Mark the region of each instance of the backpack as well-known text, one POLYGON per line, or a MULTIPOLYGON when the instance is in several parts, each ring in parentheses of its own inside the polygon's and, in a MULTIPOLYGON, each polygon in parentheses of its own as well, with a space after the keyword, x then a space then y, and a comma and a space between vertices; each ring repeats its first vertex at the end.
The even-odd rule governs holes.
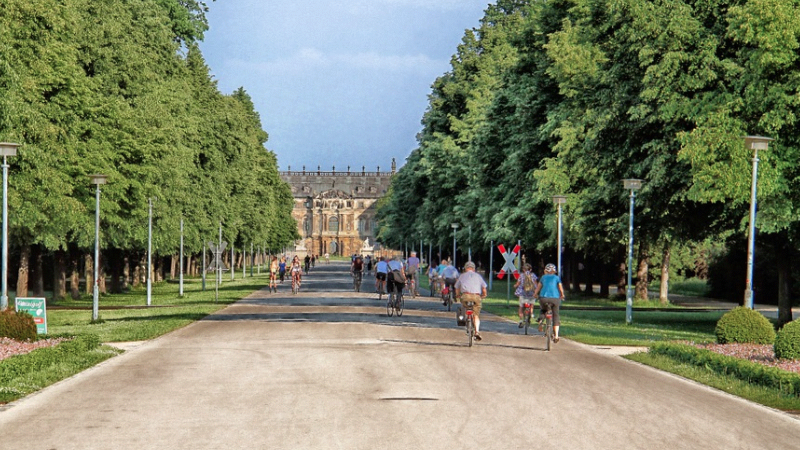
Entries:
POLYGON ((533 275, 530 273, 525 273, 523 276, 523 284, 522 282, 523 290, 527 293, 533 293, 535 289, 535 287, 533 279, 533 275))
POLYGON ((404 283, 406 282, 406 278, 405 271, 403 270, 393 270, 392 273, 394 282, 400 283, 404 283))

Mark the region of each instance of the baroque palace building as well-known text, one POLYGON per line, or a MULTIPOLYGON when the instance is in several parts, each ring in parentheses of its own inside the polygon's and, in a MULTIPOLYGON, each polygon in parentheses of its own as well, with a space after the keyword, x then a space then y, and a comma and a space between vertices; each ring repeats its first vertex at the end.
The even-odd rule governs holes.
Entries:
POLYGON ((301 171, 292 171, 290 166, 287 171, 280 172, 281 178, 290 185, 294 200, 293 216, 296 221, 301 239, 295 243, 295 249, 287 249, 292 255, 296 254, 303 257, 307 254, 323 255, 327 253, 334 255, 371 254, 378 248, 375 244, 376 224, 376 202, 387 193, 392 177, 396 171, 396 163, 393 158, 390 172, 381 172, 380 167, 374 172, 367 172, 363 166, 361 171, 351 171, 349 166, 346 171, 321 171, 318 165, 317 171, 307 171, 305 165, 301 171))

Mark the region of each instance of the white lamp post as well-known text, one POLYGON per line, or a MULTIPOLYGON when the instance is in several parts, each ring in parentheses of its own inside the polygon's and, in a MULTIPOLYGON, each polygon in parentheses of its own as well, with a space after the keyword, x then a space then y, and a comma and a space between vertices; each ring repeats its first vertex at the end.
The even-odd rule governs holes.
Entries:
POLYGON ((148 248, 147 255, 148 253, 147 282, 147 297, 146 302, 147 306, 151 306, 152 302, 152 209, 153 199, 149 197, 148 202, 149 207, 148 212, 148 248))
POLYGON ((91 183, 96 186, 96 203, 95 226, 95 242, 93 284, 93 298, 92 321, 97 321, 99 316, 98 312, 99 310, 99 235, 100 213, 100 185, 106 184, 107 180, 107 175, 93 174, 89 176, 91 183))
POLYGON ((453 252, 452 263, 453 267, 457 267, 456 264, 456 249, 457 251, 456 242, 456 232, 459 227, 459 223, 452 223, 451 226, 452 227, 454 231, 453 238, 453 252))
POLYGON ((623 184, 625 189, 630 190, 629 231, 628 265, 627 278, 626 307, 626 324, 632 324, 632 308, 634 293, 632 282, 633 260, 633 245, 634 239, 633 235, 634 225, 634 206, 636 193, 634 193, 642 187, 642 180, 638 179, 624 179, 623 184))
POLYGON ((557 195, 552 197, 557 206, 558 210, 558 219, 557 238, 558 242, 557 253, 557 271, 559 277, 562 277, 562 205, 566 203, 567 197, 563 195, 557 195))
POLYGON ((2 166, 3 172, 2 216, 2 291, 0 294, 0 311, 7 309, 9 305, 8 298, 7 280, 8 254, 8 213, 7 209, 8 187, 8 171, 9 167, 7 160, 7 156, 16 156, 17 149, 20 144, 4 142, 0 144, 0 153, 3 157, 3 162, 2 166))
POLYGON ((756 203, 758 164, 758 150, 767 150, 770 142, 772 138, 757 136, 744 136, 746 148, 753 150, 754 154, 752 161, 752 178, 751 193, 748 248, 747 261, 747 270, 746 287, 744 299, 744 306, 751 309, 755 308, 754 307, 753 274, 756 210, 756 203))

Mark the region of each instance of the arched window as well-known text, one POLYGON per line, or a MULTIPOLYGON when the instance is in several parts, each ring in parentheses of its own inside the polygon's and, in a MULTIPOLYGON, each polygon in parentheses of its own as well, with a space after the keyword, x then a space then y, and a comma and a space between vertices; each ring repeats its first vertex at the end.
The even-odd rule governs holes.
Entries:
POLYGON ((328 231, 333 232, 338 232, 339 226, 339 221, 337 216, 333 216, 329 219, 328 226, 328 231))

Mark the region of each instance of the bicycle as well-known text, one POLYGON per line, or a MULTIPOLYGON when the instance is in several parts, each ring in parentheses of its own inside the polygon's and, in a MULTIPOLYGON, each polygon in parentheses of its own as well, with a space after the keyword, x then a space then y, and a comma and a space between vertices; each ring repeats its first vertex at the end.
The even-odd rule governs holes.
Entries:
POLYGON ((549 303, 545 303, 541 306, 545 311, 545 315, 544 336, 546 340, 545 347, 546 351, 550 351, 551 347, 551 342, 555 342, 553 327, 553 314, 551 305, 549 303))
POLYGON ((293 275, 292 278, 292 290, 293 294, 298 294, 301 282, 300 279, 301 278, 297 275, 293 275))
POLYGON ((454 301, 454 287, 445 287, 442 291, 441 295, 444 305, 446 305, 449 312, 451 310, 451 306, 454 301))
POLYGON ((528 330, 531 322, 532 312, 532 304, 526 301, 523 305, 523 318, 524 334, 528 336, 528 330))
POLYGON ((468 342, 468 346, 471 347, 472 346, 475 335, 474 310, 474 302, 468 301, 464 304, 466 305, 465 316, 465 321, 466 331, 468 342))
POLYGON ((387 315, 391 317, 395 311, 398 317, 402 316, 404 308, 404 301, 403 297, 402 290, 396 288, 391 292, 388 293, 387 311, 387 315))
POLYGON ((353 278, 353 284, 355 292, 360 292, 361 284, 362 284, 363 274, 363 273, 359 271, 357 272, 351 272, 351 274, 353 278))
POLYGON ((416 278, 410 278, 409 276, 409 280, 407 284, 408 289, 413 299, 414 298, 415 298, 417 294, 416 289, 416 278))

